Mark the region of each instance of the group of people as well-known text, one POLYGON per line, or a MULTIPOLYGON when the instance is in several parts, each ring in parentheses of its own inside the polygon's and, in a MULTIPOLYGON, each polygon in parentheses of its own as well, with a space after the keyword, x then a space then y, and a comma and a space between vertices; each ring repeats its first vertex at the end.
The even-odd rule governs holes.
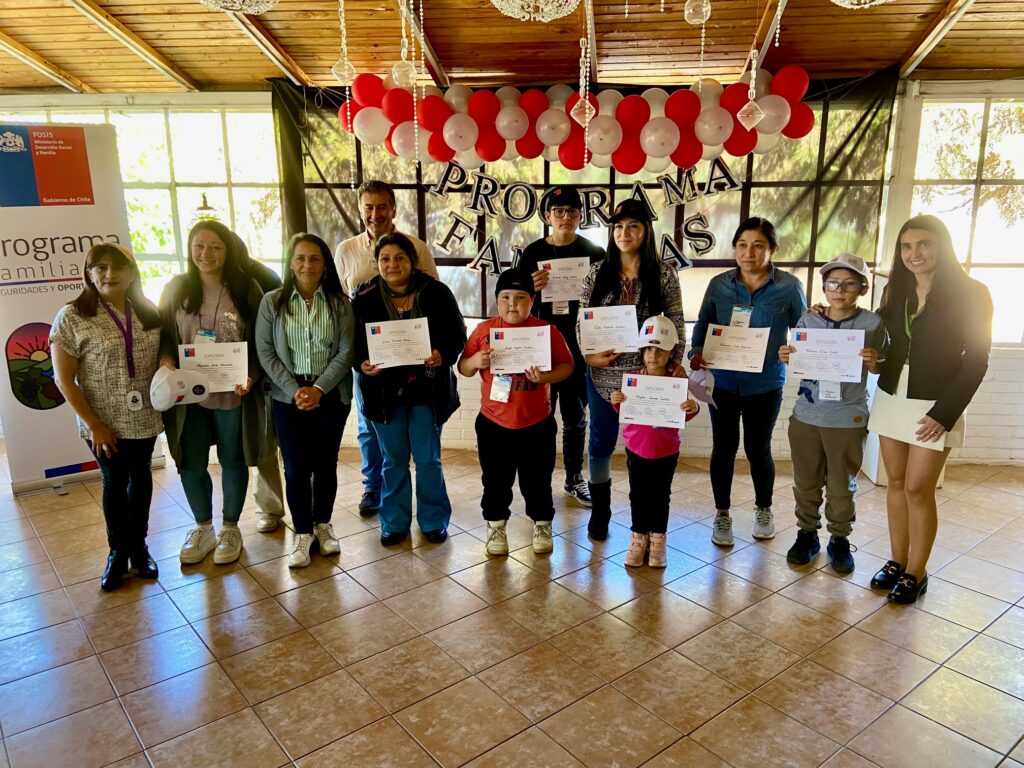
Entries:
MULTIPOLYGON (((986 374, 993 308, 987 290, 964 273, 941 221, 922 215, 905 223, 878 313, 857 306, 871 284, 864 260, 842 253, 819 269, 827 303, 808 309, 802 282, 772 263, 779 244, 772 222, 754 217, 741 223, 732 241, 737 266, 711 279, 687 350, 680 285, 675 268, 657 257, 651 211, 636 198, 618 203, 610 218, 610 238, 604 251, 578 234, 582 203, 573 187, 555 187, 541 205, 551 233, 525 249, 518 264, 500 274, 495 285, 496 314, 468 332, 456 299, 439 277, 426 244, 395 229, 395 195, 387 183, 372 180, 359 188, 363 232, 340 243, 335 253, 316 235, 296 234, 286 247, 282 282, 249 258, 242 240, 217 221, 200 221, 188 235, 188 269, 169 283, 156 307, 142 296, 139 271, 131 252, 116 244, 97 245, 87 254, 83 292, 57 314, 50 336, 57 382, 78 417, 81 433, 100 465, 110 553, 100 586, 115 590, 132 568, 144 579, 158 576, 145 544, 152 485, 149 457, 162 430, 196 522, 180 550, 181 563, 196 564, 212 552, 217 564, 237 561, 244 544, 238 524, 249 482, 249 467, 257 467, 258 531, 277 529, 285 495, 296 535, 288 566, 307 567, 314 549, 329 556, 341 551, 330 522, 337 495, 337 458, 345 423, 355 403, 363 481, 360 514, 379 514, 381 545, 395 546, 410 536, 414 507, 410 459, 415 465, 415 516, 426 541, 443 544, 452 512, 441 466, 441 428, 460 406, 457 375, 480 378, 481 404, 476 423, 487 553, 500 557, 510 551, 506 531, 516 478, 533 528, 533 552, 551 553, 557 407, 561 413, 565 495, 591 510, 587 534, 596 541, 607 539, 612 511, 611 460, 619 439, 623 374, 676 377, 711 367, 681 406, 688 420, 699 411, 698 399, 708 401, 714 439, 710 470, 715 506, 711 541, 725 548, 733 545, 730 493, 741 431, 755 491, 754 538, 774 538, 772 433, 780 410, 793 328, 864 330, 862 379, 840 384, 803 379, 789 427, 798 533, 787 559, 806 564, 818 553, 823 500, 832 568, 846 574, 855 567, 849 538, 868 423, 867 374, 879 373, 878 387, 893 397, 934 401, 912 443, 881 436, 881 450, 889 482, 887 500, 892 557, 871 581, 897 603, 912 603, 927 587, 927 562, 937 528, 935 487, 950 448, 963 438, 963 412, 986 374), (159 368, 177 369, 179 346, 212 342, 248 345, 249 378, 231 390, 157 413, 150 400, 150 383, 159 368), (711 325, 769 328, 769 344, 760 373, 714 369, 702 354, 711 325), (581 307, 636 306, 639 351, 581 353, 581 307), (384 321, 424 319, 431 353, 417 365, 379 366, 371 362, 366 330, 384 321), (551 364, 515 374, 493 375, 491 338, 512 327, 547 328, 551 364), (575 302, 539 301, 550 274, 539 262, 583 257, 592 264, 575 302), (221 469, 222 527, 216 533, 208 452, 216 445, 221 469), (278 445, 285 470, 283 495, 277 461, 278 445), (943 451, 920 445, 943 438, 943 451)), ((671 487, 681 448, 676 428, 628 423, 623 428, 633 525, 625 566, 666 567, 671 487)))

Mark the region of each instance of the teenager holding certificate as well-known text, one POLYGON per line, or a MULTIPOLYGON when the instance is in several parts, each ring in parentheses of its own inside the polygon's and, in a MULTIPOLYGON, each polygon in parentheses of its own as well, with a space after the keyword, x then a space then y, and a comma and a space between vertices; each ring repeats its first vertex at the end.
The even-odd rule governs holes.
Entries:
POLYGON ((284 461, 287 496, 296 534, 293 553, 288 557, 288 567, 297 568, 310 565, 310 550, 315 540, 321 555, 336 555, 341 549, 330 522, 337 493, 337 457, 352 398, 352 374, 355 322, 351 304, 342 290, 328 246, 317 236, 303 233, 293 236, 287 248, 284 286, 263 296, 257 321, 256 344, 261 364, 271 382, 272 414, 284 461))
MULTIPOLYGON (((926 414, 916 423, 916 441, 929 444, 945 440, 941 451, 880 434, 880 448, 889 483, 887 489, 888 525, 892 557, 871 581, 872 588, 889 590, 889 600, 900 604, 912 603, 927 590, 928 578, 926 568, 938 527, 935 488, 951 447, 962 447, 964 432, 963 415, 988 369, 993 308, 988 288, 967 276, 957 259, 948 229, 934 216, 916 216, 905 223, 900 231, 890 277, 879 311, 890 334, 891 345, 880 365, 879 389, 898 399, 935 401, 926 414)), ((875 414, 869 427, 875 432, 875 414)))
MULTIPOLYGON (((606 259, 592 267, 584 283, 580 301, 581 308, 635 305, 638 319, 663 314, 676 326, 679 341, 672 351, 667 368, 674 375, 686 375, 681 364, 685 343, 684 319, 678 275, 674 267, 658 259, 649 209, 641 201, 630 198, 618 204, 610 220, 612 225, 606 259)), ((618 353, 608 350, 587 355, 587 395, 591 415, 588 463, 590 476, 589 487, 593 501, 588 533, 593 540, 601 541, 607 538, 611 512, 611 459, 618 438, 619 418, 610 400, 612 393, 621 389, 622 375, 644 367, 640 353, 618 353)), ((576 327, 577 341, 582 341, 579 318, 576 327)))
POLYGON ((380 237, 375 244, 379 274, 357 288, 353 304, 357 319, 355 335, 363 413, 375 434, 383 455, 383 483, 379 509, 382 545, 396 545, 408 537, 412 519, 412 485, 409 464, 411 456, 416 468, 416 512, 418 524, 428 541, 438 543, 445 541, 451 512, 440 461, 440 432, 443 425, 460 404, 453 369, 466 342, 466 327, 455 298, 447 286, 419 269, 415 245, 400 232, 380 237), (420 364, 380 368, 371 362, 366 335, 376 323, 424 318, 428 323, 431 352, 420 364))
POLYGON ((180 367, 179 345, 227 344, 242 343, 247 349, 248 378, 231 391, 215 392, 204 402, 174 407, 164 413, 168 449, 174 459, 197 527, 189 531, 179 554, 182 564, 200 563, 212 550, 217 565, 237 561, 243 545, 238 525, 248 486, 248 467, 258 465, 270 449, 267 439, 265 400, 261 390, 251 392, 261 373, 254 343, 256 315, 263 294, 258 284, 242 270, 230 231, 218 221, 204 220, 194 226, 188 236, 189 259, 186 273, 171 280, 160 298, 160 312, 165 332, 161 347, 161 364, 171 368, 180 367), (216 444, 223 492, 223 526, 219 537, 213 528, 213 487, 208 468, 209 450, 216 444))
POLYGON ((695 371, 707 367, 701 353, 711 324, 744 328, 769 328, 769 337, 763 367, 759 373, 714 369, 714 404, 710 409, 713 439, 710 474, 717 513, 714 523, 712 541, 719 546, 732 546, 731 490, 742 419, 745 449, 755 490, 755 523, 753 536, 758 539, 774 538, 774 526, 771 508, 775 471, 771 450, 771 437, 781 404, 786 371, 777 351, 786 341, 788 330, 794 326, 806 309, 804 286, 797 278, 774 266, 771 259, 779 247, 774 225, 766 219, 755 217, 741 223, 732 240, 737 267, 713 278, 706 291, 692 336, 691 365, 695 371))

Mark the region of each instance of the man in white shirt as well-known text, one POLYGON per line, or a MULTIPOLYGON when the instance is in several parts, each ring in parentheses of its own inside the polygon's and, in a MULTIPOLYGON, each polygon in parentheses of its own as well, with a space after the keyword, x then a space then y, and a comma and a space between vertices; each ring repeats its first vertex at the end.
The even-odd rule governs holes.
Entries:
MULTIPOLYGON (((374 248, 378 238, 396 231, 394 224, 396 200, 392 187, 384 181, 370 180, 359 186, 360 215, 366 230, 343 241, 337 246, 334 257, 343 290, 350 296, 360 284, 379 274, 374 248)), ((364 490, 359 506, 360 515, 371 515, 377 512, 382 481, 382 465, 383 459, 372 423, 362 415, 362 394, 356 377, 354 392, 358 426, 358 442, 361 454, 364 490)), ((412 242, 418 255, 418 268, 438 279, 437 268, 426 244, 415 236, 404 233, 412 242)))

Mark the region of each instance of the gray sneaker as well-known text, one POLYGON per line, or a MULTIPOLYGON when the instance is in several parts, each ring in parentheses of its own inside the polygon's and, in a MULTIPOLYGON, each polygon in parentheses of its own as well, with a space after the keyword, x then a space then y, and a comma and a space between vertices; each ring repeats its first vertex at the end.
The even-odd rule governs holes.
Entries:
POLYGON ((729 515, 717 514, 713 523, 713 527, 712 542, 719 546, 730 547, 734 545, 734 539, 732 531, 732 521, 729 515))
POLYGON ((186 540, 180 550, 179 559, 182 564, 198 564, 217 546, 217 536, 212 526, 199 526, 187 532, 186 540))
POLYGON ((506 531, 506 521, 492 521, 488 522, 488 533, 486 547, 486 552, 491 555, 508 555, 509 549, 506 531))
POLYGON ((775 537, 775 532, 772 512, 770 507, 757 507, 755 511, 755 524, 752 535, 755 539, 762 540, 769 540, 775 537))

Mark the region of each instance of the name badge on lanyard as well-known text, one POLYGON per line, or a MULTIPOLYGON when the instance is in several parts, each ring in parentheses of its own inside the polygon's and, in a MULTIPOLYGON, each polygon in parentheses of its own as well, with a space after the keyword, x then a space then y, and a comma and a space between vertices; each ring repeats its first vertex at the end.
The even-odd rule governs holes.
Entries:
POLYGON ((842 396, 841 393, 842 382, 828 381, 819 381, 819 396, 822 401, 840 401, 842 396))
POLYGON ((491 400, 496 402, 505 403, 509 402, 512 383, 512 376, 496 376, 492 378, 489 396, 491 400))
POLYGON ((201 329, 196 332, 193 342, 193 345, 216 343, 217 339, 216 332, 211 330, 201 329))
POLYGON ((732 311, 730 321, 730 326, 735 327, 740 327, 745 328, 750 327, 753 308, 752 306, 734 305, 732 311))

